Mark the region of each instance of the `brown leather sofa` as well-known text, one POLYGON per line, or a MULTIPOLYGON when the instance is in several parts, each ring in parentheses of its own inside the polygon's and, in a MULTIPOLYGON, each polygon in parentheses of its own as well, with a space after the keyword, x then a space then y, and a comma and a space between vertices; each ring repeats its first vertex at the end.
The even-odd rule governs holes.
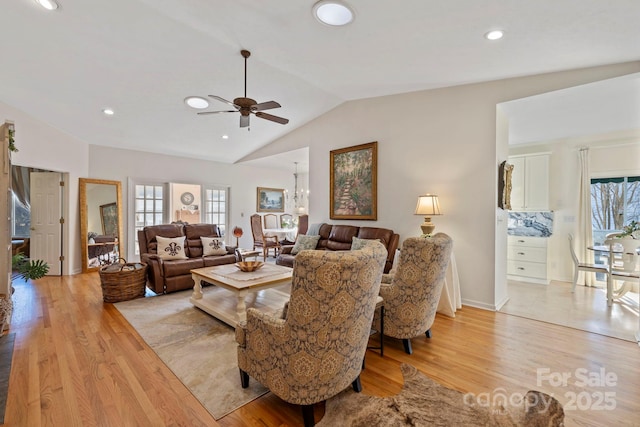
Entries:
POLYGON ((148 265, 147 287, 155 293, 168 293, 193 288, 194 284, 191 275, 190 270, 204 267, 234 263, 238 261, 235 252, 235 246, 227 246, 227 254, 203 256, 203 250, 200 237, 219 237, 218 227, 213 224, 162 224, 164 225, 147 226, 137 232, 140 252, 140 260, 148 265), (156 236, 167 237, 177 237, 186 236, 185 243, 185 253, 188 259, 178 260, 164 260, 157 255, 157 241, 156 236))
MULTIPOLYGON (((388 252, 384 273, 388 273, 392 267, 395 254, 399 241, 399 235, 389 229, 372 227, 360 227, 348 225, 335 225, 323 223, 320 227, 319 232, 320 238, 316 247, 319 250, 350 250, 352 243, 352 238, 355 237, 362 239, 377 239, 382 242, 388 252)), ((280 254, 276 260, 276 264, 291 267, 293 267, 295 256, 291 252, 293 245, 286 245, 281 248, 280 254)))

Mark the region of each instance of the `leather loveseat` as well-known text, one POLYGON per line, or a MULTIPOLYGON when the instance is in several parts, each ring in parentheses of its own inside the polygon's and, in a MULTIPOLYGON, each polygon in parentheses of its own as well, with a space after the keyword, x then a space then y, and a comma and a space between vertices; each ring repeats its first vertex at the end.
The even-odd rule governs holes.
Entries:
POLYGON ((231 264, 237 262, 234 246, 226 246, 227 253, 223 255, 213 255, 203 256, 203 249, 200 237, 219 237, 217 225, 211 224, 164 224, 162 225, 147 226, 137 232, 140 252, 140 260, 148 265, 147 287, 155 293, 166 293, 193 288, 194 284, 190 270, 205 267, 226 264, 231 264), (164 260, 157 255, 157 236, 170 238, 185 236, 184 252, 188 259, 170 260, 164 260))
MULTIPOLYGON (((356 237, 360 239, 376 239, 383 243, 388 252, 384 270, 384 273, 388 273, 392 267, 394 258, 399 241, 399 235, 389 229, 372 227, 361 227, 349 225, 335 225, 323 223, 320 227, 319 232, 320 238, 316 247, 317 250, 351 250, 352 238, 356 237)), ((286 245, 281 248, 280 254, 276 260, 276 264, 291 267, 293 266, 296 255, 291 253, 293 245, 286 245)))

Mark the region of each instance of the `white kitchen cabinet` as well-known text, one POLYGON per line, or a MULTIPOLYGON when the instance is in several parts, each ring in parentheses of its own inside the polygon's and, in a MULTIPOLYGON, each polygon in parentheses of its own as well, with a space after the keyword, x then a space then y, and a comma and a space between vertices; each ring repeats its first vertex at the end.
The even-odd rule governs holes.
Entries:
POLYGON ((514 166, 512 176, 511 209, 514 211, 545 211, 549 210, 549 163, 550 157, 548 153, 509 157, 509 163, 514 166))
POLYGON ((523 281, 545 284, 549 283, 547 275, 547 238, 540 237, 518 236, 509 235, 508 240, 507 271, 509 279, 523 281))

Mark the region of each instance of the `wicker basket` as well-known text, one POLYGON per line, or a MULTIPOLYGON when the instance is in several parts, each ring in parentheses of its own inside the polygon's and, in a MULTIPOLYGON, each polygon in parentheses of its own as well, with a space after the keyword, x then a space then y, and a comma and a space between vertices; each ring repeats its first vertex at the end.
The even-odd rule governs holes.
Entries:
POLYGON ((129 300, 145 296, 147 265, 144 263, 127 263, 125 259, 120 259, 119 263, 108 265, 100 268, 99 273, 101 281, 103 297, 104 302, 112 303, 129 300))

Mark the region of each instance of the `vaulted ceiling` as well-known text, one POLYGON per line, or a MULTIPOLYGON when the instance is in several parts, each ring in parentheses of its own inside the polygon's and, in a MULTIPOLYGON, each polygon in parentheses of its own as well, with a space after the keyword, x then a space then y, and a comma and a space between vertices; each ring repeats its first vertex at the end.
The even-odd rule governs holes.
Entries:
MULTIPOLYGON (((331 27, 319 23, 312 15, 313 0, 113 0, 100 2, 81 0, 58 0, 60 7, 49 13, 31 0, 4 1, 0 9, 0 37, 3 41, 0 65, 0 100, 87 143, 228 162, 233 162, 344 102, 356 99, 640 59, 640 0, 543 0, 529 1, 497 0, 347 0, 357 14, 354 22, 344 27, 331 27), (291 120, 284 126, 252 116, 250 130, 238 128, 238 113, 199 116, 182 101, 189 95, 217 95, 231 100, 244 94, 242 48, 253 52, 248 61, 248 96, 260 102, 277 100, 283 107, 268 111, 291 120), (491 43, 482 36, 495 27, 505 30, 505 38, 491 43), (101 113, 103 108, 114 108, 115 115, 108 117, 101 113)), ((209 110, 228 109, 226 105, 211 99, 209 110)))

